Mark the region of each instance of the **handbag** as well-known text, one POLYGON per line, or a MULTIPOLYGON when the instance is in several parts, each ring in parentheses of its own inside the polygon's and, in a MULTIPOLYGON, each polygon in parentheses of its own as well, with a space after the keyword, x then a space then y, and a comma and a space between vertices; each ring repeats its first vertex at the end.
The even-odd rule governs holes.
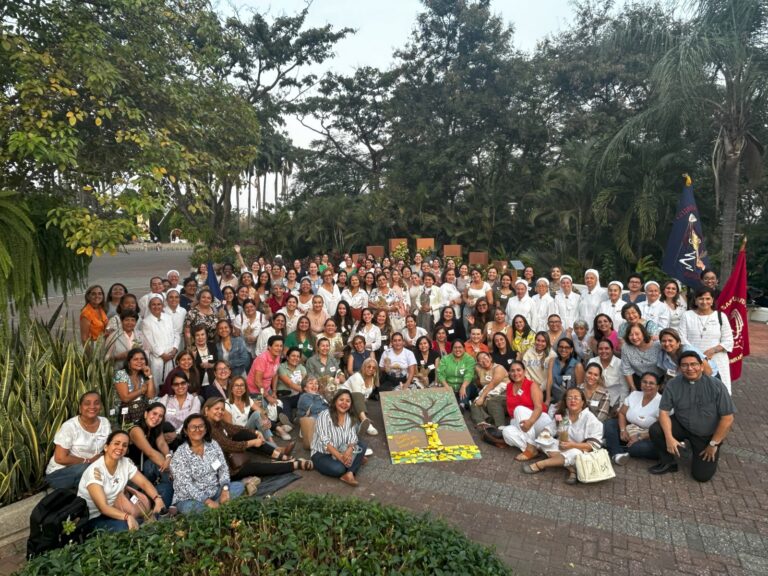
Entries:
POLYGON ((588 452, 582 452, 576 456, 576 462, 575 460, 578 481, 582 483, 595 483, 610 479, 616 476, 611 463, 609 454, 607 450, 602 448, 588 452))
POLYGON ((267 413, 268 417, 271 421, 276 422, 278 418, 278 407, 282 407, 283 405, 282 401, 278 399, 276 403, 274 404, 267 403, 267 413))

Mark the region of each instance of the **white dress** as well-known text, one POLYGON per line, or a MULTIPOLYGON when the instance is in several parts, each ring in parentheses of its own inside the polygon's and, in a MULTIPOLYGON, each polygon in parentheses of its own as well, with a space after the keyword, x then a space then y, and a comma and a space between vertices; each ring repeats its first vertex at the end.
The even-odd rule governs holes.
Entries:
POLYGON ((679 331, 682 341, 700 350, 705 351, 719 344, 727 351, 715 353, 709 363, 714 363, 718 369, 718 376, 731 394, 731 383, 728 352, 732 351, 734 344, 732 331, 727 316, 721 312, 715 311, 706 316, 701 316, 692 310, 684 313, 680 322, 679 331))
POLYGON ((607 291, 604 288, 597 286, 591 292, 584 291, 581 296, 577 314, 579 319, 585 321, 590 329, 593 325, 594 319, 597 314, 601 304, 608 299, 607 291))
POLYGON ((150 362, 152 373, 155 383, 162 383, 167 373, 174 369, 173 360, 164 361, 160 356, 169 352, 174 348, 179 349, 181 338, 179 333, 175 332, 172 320, 167 314, 161 313, 159 318, 150 313, 145 318, 142 324, 142 331, 150 362))
POLYGON ((535 332, 542 331, 546 331, 548 328, 547 320, 550 315, 555 312, 555 307, 554 298, 547 292, 543 297, 538 294, 532 297, 531 323, 531 327, 535 332))
POLYGON ((516 315, 522 315, 527 320, 528 324, 532 326, 533 299, 527 294, 521 299, 516 295, 509 298, 505 312, 506 314, 507 323, 513 326, 513 320, 516 315))
POLYGON ((566 296, 564 293, 560 292, 555 296, 555 306, 556 312, 560 317, 562 321, 563 329, 566 330, 573 327, 574 321, 578 319, 577 313, 580 299, 580 295, 572 292, 566 296))
POLYGON ((670 309, 663 301, 659 300, 653 303, 650 303, 646 300, 638 305, 643 319, 649 319, 654 321, 658 325, 660 329, 664 329, 670 327, 670 309))

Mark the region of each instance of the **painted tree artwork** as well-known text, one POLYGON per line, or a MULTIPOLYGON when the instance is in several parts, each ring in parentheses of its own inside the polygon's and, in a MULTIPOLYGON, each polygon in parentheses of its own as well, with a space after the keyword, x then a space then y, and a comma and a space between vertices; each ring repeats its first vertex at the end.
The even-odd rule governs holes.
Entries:
POLYGON ((443 388, 424 389, 381 393, 381 401, 383 416, 392 463, 399 464, 480 459, 481 455, 468 430, 453 393, 443 388))

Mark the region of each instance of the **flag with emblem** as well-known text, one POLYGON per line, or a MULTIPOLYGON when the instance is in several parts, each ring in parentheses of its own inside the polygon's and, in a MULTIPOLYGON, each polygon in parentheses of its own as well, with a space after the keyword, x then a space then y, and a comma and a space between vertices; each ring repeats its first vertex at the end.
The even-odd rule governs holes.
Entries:
POLYGON ((733 333, 734 345, 733 349, 729 354, 731 381, 735 382, 741 375, 743 359, 749 355, 748 319, 747 302, 746 237, 742 243, 737 260, 730 276, 717 300, 717 308, 727 316, 733 333))

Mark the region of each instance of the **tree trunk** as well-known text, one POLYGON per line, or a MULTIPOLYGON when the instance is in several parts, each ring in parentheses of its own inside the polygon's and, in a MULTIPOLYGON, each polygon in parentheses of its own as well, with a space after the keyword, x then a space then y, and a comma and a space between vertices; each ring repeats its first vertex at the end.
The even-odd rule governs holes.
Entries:
POLYGON ((265 211, 267 203, 266 198, 268 181, 267 180, 268 172, 265 172, 264 175, 262 191, 262 210, 265 211))
POLYGON ((721 253, 720 284, 723 285, 732 272, 734 247, 737 224, 737 213, 739 193, 740 163, 740 149, 735 151, 733 145, 726 144, 726 151, 721 180, 722 184, 723 212, 721 243, 721 253))
POLYGON ((252 213, 252 172, 249 168, 248 173, 248 198, 247 221, 247 230, 250 230, 251 221, 252 213))
POLYGON ((274 191, 275 203, 276 209, 279 204, 278 201, 279 195, 278 191, 279 177, 279 171, 277 170, 275 171, 274 180, 274 191))
POLYGON ((284 202, 287 198, 287 183, 288 171, 287 166, 284 166, 281 174, 282 178, 282 186, 281 193, 284 202))
POLYGON ((236 203, 237 221, 237 238, 240 238, 241 225, 240 208, 240 187, 239 183, 234 186, 236 203))
POLYGON ((261 191, 260 178, 257 172, 254 173, 254 178, 256 206, 256 215, 258 219, 260 213, 261 207, 261 191))

